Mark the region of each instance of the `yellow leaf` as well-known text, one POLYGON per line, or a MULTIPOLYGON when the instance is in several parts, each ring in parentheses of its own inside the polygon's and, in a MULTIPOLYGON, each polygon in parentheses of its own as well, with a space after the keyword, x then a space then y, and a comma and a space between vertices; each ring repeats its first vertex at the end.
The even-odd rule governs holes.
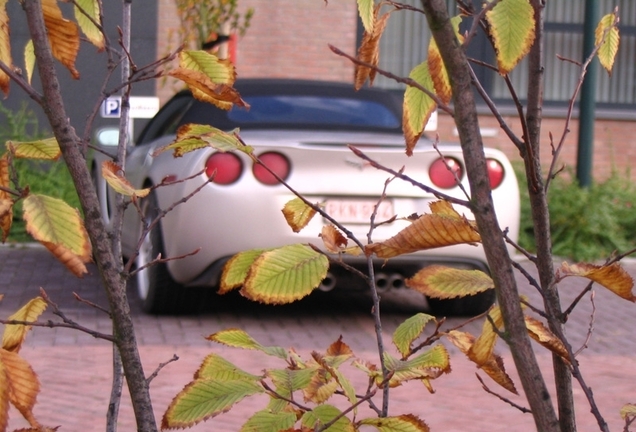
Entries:
POLYGON ((233 64, 228 60, 221 60, 206 51, 201 50, 197 51, 184 51, 179 54, 179 67, 170 73, 170 75, 185 82, 191 90, 194 97, 202 101, 211 103, 222 109, 228 110, 234 105, 250 108, 249 106, 232 86, 236 78, 236 73, 233 64))
POLYGON ((112 161, 107 160, 102 163, 102 174, 107 183, 117 192, 125 196, 138 197, 144 197, 148 195, 150 191, 150 188, 140 189, 135 189, 124 176, 120 167, 112 161))
POLYGON ((336 253, 340 252, 344 248, 346 248, 348 242, 346 238, 335 226, 330 224, 323 227, 320 235, 327 250, 332 253, 336 253))
POLYGON ((319 369, 313 376, 308 386, 303 389, 303 393, 305 400, 307 400, 317 404, 321 404, 328 400, 338 389, 338 384, 328 372, 323 369, 319 369))
POLYGON ((263 249, 254 249, 252 250, 244 251, 237 254, 230 258, 224 266, 221 278, 218 294, 224 294, 243 285, 244 283, 250 268, 256 258, 261 255, 264 251, 263 249))
POLYGON ((6 146, 16 158, 40 159, 45 160, 50 160, 54 161, 58 160, 61 155, 61 151, 56 138, 52 137, 50 138, 27 142, 7 141, 6 146))
POLYGON ((369 425, 376 428, 379 432, 389 432, 396 431, 403 432, 429 432, 430 430, 429 426, 422 420, 418 417, 412 414, 408 414, 395 417, 371 418, 366 418, 361 420, 360 423, 364 425, 369 425))
MULTIPOLYGON (((481 369, 498 384, 507 390, 515 394, 518 394, 513 381, 507 374, 504 367, 503 361, 500 356, 493 354, 487 359, 486 362, 476 365, 481 369)), ((469 355, 475 341, 475 337, 468 333, 455 330, 446 333, 447 339, 472 360, 469 355)))
POLYGON ((36 61, 33 43, 30 39, 25 46, 24 50, 25 66, 26 71, 27 81, 30 85, 33 75, 36 61))
POLYGON ((615 11, 613 13, 605 15, 600 21, 595 31, 595 46, 601 44, 597 53, 600 63, 610 76, 611 74, 614 62, 618 51, 620 39, 619 31, 617 27, 618 18, 615 11))
POLYGON ((35 404, 40 388, 40 384, 35 373, 29 364, 16 353, 0 349, 0 363, 4 365, 6 378, 9 385, 9 400, 33 427, 38 427, 39 425, 33 416, 32 410, 35 404))
POLYGON ((43 195, 31 194, 23 201, 23 217, 26 222, 26 230, 38 241, 43 244, 64 262, 68 260, 68 252, 75 256, 83 263, 90 262, 92 251, 90 241, 79 212, 61 200, 43 195))
POLYGON ((526 327, 528 330, 528 334, 535 340, 543 346, 562 357, 563 360, 570 363, 569 355, 565 346, 562 341, 557 338, 549 329, 545 327, 543 323, 529 316, 524 316, 526 327))
POLYGON ((428 297, 443 299, 447 299, 472 295, 489 290, 495 286, 492 280, 487 274, 479 270, 466 270, 458 269, 437 265, 432 265, 424 268, 419 271, 413 276, 405 281, 408 287, 424 294, 428 297))
POLYGON ((100 2, 96 0, 76 0, 74 11, 75 17, 78 24, 82 31, 90 42, 97 47, 99 51, 103 50, 105 45, 104 40, 104 36, 100 29, 96 26, 94 22, 101 24, 100 19, 100 2))
MULTIPOLYGON (((12 224, 13 216, 13 202, 10 198, 9 193, 0 189, 0 228, 1 234, 0 238, 3 244, 6 241, 12 224)), ((5 153, 0 159, 0 186, 6 188, 10 188, 10 175, 7 155, 5 153)))
MULTIPOLYGON (((379 60, 379 42, 387 23, 390 13, 386 13, 380 17, 379 15, 382 4, 380 2, 375 8, 373 15, 373 21, 372 30, 364 32, 361 44, 358 50, 357 59, 361 61, 377 67, 379 60)), ((356 65, 355 70, 354 86, 356 90, 360 89, 368 79, 372 86, 376 74, 375 70, 364 66, 356 65)))
MULTIPOLYGON (((431 115, 436 109, 436 102, 425 93, 416 87, 408 86, 405 91, 403 103, 403 114, 402 125, 406 143, 406 151, 407 155, 411 156, 414 148, 422 134, 426 124, 431 115)), ((410 72, 409 77, 426 89, 435 94, 435 86, 429 68, 429 63, 424 62, 417 66, 410 72)))
POLYGON ((480 237, 473 224, 455 211, 450 203, 443 201, 439 201, 430 205, 433 213, 422 215, 411 224, 393 237, 383 242, 366 245, 365 252, 369 254, 374 253, 380 258, 389 258, 417 251, 464 243, 472 244, 480 241, 480 237))
POLYGON ((374 20, 374 0, 357 0, 359 14, 364 27, 365 31, 370 32, 373 30, 374 20))
POLYGON ((294 232, 298 233, 309 223, 316 213, 316 211, 299 198, 294 198, 285 204, 282 210, 284 216, 288 224, 294 232))
POLYGON ((583 263, 569 265, 568 263, 564 262, 559 271, 564 276, 578 276, 587 278, 599 284, 624 299, 634 302, 636 302, 636 297, 632 292, 634 282, 632 278, 619 263, 598 266, 593 264, 583 263))
POLYGON ((74 275, 78 277, 81 277, 88 272, 84 263, 90 260, 84 260, 63 245, 55 243, 42 241, 41 243, 74 275))
POLYGON ((211 126, 196 124, 187 124, 180 127, 177 131, 175 141, 166 146, 157 149, 152 155, 155 156, 169 150, 174 150, 173 157, 180 157, 189 152, 203 148, 210 147, 223 152, 237 150, 250 155, 253 151, 253 147, 244 145, 239 138, 239 128, 235 129, 229 132, 226 132, 211 126))
POLYGON ((496 54, 500 75, 507 75, 529 51, 535 39, 535 28, 534 9, 528 0, 502 0, 491 10, 486 13, 486 19, 489 24, 497 55, 496 54))
POLYGON ((492 358, 496 342, 498 338, 497 332, 498 331, 502 331, 503 324, 503 320, 499 306, 495 306, 488 314, 490 320, 485 320, 482 327, 482 332, 470 348, 467 354, 470 359, 478 365, 481 366, 489 362, 492 358), (497 331, 493 328, 493 323, 497 328, 497 331))
MULTIPOLYGON (((446 104, 450 102, 452 95, 452 91, 448 75, 435 40, 432 37, 429 42, 427 63, 434 86, 435 92, 442 102, 446 104)), ((463 37, 459 32, 459 25, 461 24, 462 16, 456 16, 451 19, 456 35, 460 42, 463 42, 463 37)))
MULTIPOLYGON (((32 326, 20 325, 7 325, 5 328, 2 341, 2 349, 13 352, 18 353, 25 338, 32 326)), ((8 320, 35 322, 45 310, 47 306, 46 302, 40 297, 36 297, 30 301, 16 312, 9 317, 8 320)))
POLYGON ((620 412, 621 418, 626 419, 633 419, 636 415, 636 404, 626 404, 621 408, 620 412))
MULTIPOLYGON (((6 9, 7 0, 0 0, 0 61, 10 67, 13 65, 11 54, 9 19, 6 9)), ((0 89, 4 92, 5 96, 8 95, 10 79, 8 75, 1 71, 0 72, 0 89)), ((1 427, 0 430, 4 430, 1 427)))
POLYGON ((75 68, 75 61, 79 50, 80 42, 79 31, 75 23, 64 18, 56 0, 42 0, 42 10, 52 52, 53 56, 67 68, 75 79, 79 79, 79 73, 75 68))

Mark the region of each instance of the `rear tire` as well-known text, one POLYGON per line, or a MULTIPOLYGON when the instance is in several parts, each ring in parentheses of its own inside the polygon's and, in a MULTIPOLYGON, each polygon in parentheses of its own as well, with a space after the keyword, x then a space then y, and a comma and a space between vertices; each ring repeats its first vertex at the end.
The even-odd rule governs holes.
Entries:
MULTIPOLYGON (((202 290, 185 288, 172 279, 165 262, 150 264, 160 253, 162 258, 166 258, 164 248, 160 222, 146 235, 141 245, 136 261, 137 269, 141 269, 136 273, 137 289, 137 294, 142 310, 147 313, 154 314, 180 314, 192 312, 198 296, 202 290)), ((141 207, 146 225, 151 223, 159 214, 156 197, 152 193, 142 201, 141 207)))
POLYGON ((485 312, 494 304, 496 297, 494 289, 491 289, 475 295, 452 299, 442 299, 428 298, 427 300, 433 314, 437 316, 475 316, 485 312))

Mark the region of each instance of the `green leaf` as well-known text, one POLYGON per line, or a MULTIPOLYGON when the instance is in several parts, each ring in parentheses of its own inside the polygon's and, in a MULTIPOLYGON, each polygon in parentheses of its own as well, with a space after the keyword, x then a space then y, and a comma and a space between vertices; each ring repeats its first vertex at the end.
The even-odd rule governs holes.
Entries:
POLYGON ((76 20, 80 28, 85 35, 87 39, 101 51, 105 46, 103 33, 100 30, 94 23, 95 22, 100 23, 100 9, 98 0, 76 0, 74 11, 76 20))
POLYGON ((384 354, 385 365, 390 372, 394 372, 389 382, 391 386, 395 386, 399 385, 403 382, 411 380, 432 379, 436 378, 442 374, 450 372, 450 358, 448 353, 444 346, 440 345, 436 346, 425 352, 409 360, 401 360, 394 357, 387 353, 384 354))
POLYGON ((262 376, 254 375, 244 371, 220 356, 216 354, 210 354, 205 359, 195 375, 195 379, 210 379, 218 381, 229 381, 242 379, 244 380, 259 381, 263 378, 262 376))
POLYGON ((28 83, 31 84, 32 79, 35 66, 35 60, 36 62, 34 48, 32 40, 29 40, 25 46, 24 50, 25 66, 26 74, 28 83))
POLYGON ((359 14, 366 32, 370 33, 373 31, 374 19, 374 0, 357 0, 359 14))
POLYGON ((262 249, 254 249, 241 252, 233 256, 224 266, 221 278, 218 294, 224 294, 243 285, 248 274, 250 268, 258 256, 259 256, 266 250, 262 249))
MULTIPOLYGON (((344 394, 347 398, 352 406, 356 405, 358 401, 355 389, 353 385, 345 375, 338 369, 335 369, 330 372, 332 372, 336 380, 344 392, 344 394)), ((354 415, 358 411, 356 406, 353 411, 354 415)))
POLYGON ((6 146, 15 158, 23 158, 49 160, 57 160, 61 155, 61 151, 56 139, 53 137, 50 138, 28 142, 7 141, 6 146))
POLYGON ((412 342, 420 336, 427 323, 432 320, 435 321, 435 317, 424 313, 419 313, 409 318, 399 325, 393 335, 393 342, 404 358, 410 354, 412 342))
POLYGON ((295 391, 303 389, 309 385, 312 378, 318 369, 315 365, 307 368, 295 370, 285 369, 276 369, 268 370, 267 374, 278 389, 283 390, 286 394, 290 394, 295 391))
MULTIPOLYGON (((436 102, 425 93, 414 87, 408 86, 405 92, 403 106, 403 131, 406 139, 407 155, 412 155, 413 150, 423 132, 425 126, 430 116, 436 108, 436 102)), ((429 63, 426 61, 421 63, 410 72, 409 77, 433 94, 435 93, 435 85, 429 69, 429 63)))
POLYGON ((397 417, 371 418, 361 420, 360 424, 365 425, 369 425, 374 427, 381 432, 429 432, 430 430, 427 424, 416 416, 411 414, 403 415, 397 417))
POLYGON ((256 382, 244 380, 220 381, 201 379, 190 383, 174 398, 163 417, 162 428, 182 428, 189 427, 229 410, 236 403, 248 396, 264 392, 263 388, 256 382))
POLYGON ((223 344, 228 346, 245 349, 258 350, 272 356, 280 358, 284 360, 287 358, 285 349, 277 346, 265 347, 252 338, 248 333, 240 329, 228 329, 213 334, 205 338, 211 341, 223 344))
POLYGON ((485 273, 479 270, 464 270, 437 265, 433 265, 424 268, 410 278, 405 281, 407 286, 430 297, 442 299, 448 299, 473 295, 486 291, 494 287, 494 283, 490 277, 485 273))
POLYGON ((308 246, 300 244, 294 244, 264 252, 253 263, 241 292, 246 297, 252 300, 270 304, 286 304, 300 299, 311 293, 321 282, 326 276, 329 265, 327 257, 308 246))
POLYGON ((240 151, 248 154, 253 152, 252 146, 245 146, 238 137, 239 129, 235 129, 230 132, 225 132, 211 126, 195 124, 187 124, 180 127, 174 141, 166 146, 157 149, 152 155, 155 156, 166 151, 173 150, 173 157, 180 157, 189 152, 204 148, 210 147, 223 152, 232 151, 240 151))
MULTIPOLYGON (((331 405, 321 405, 316 407, 311 411, 307 412, 302 416, 301 421, 302 425, 313 430, 317 426, 321 426, 330 422, 343 413, 339 409, 331 405)), ((355 428, 348 418, 342 417, 331 426, 324 431, 329 432, 354 432, 355 428)))
POLYGON ((528 0, 502 0, 491 10, 486 13, 486 19, 491 27, 491 32, 497 54, 497 59, 500 75, 507 75, 529 51, 535 39, 535 23, 533 7, 528 0))
POLYGON ((620 39, 619 31, 616 25, 617 21, 616 12, 606 15, 601 19, 595 31, 595 46, 601 44, 597 54, 600 62, 604 69, 611 75, 614 61, 618 51, 620 39))
POLYGON ((295 412, 286 412, 272 413, 265 410, 257 412, 244 424, 240 430, 240 432, 276 432, 290 430, 297 421, 295 412))

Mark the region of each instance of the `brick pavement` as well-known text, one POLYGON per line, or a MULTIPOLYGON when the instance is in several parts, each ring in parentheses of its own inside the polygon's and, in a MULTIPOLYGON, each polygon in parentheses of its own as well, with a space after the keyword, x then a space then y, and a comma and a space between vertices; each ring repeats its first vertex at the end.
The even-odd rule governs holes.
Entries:
MULTIPOLYGON (((148 373, 177 353, 181 360, 168 365, 151 384, 151 392, 158 418, 178 391, 187 383, 205 355, 214 351, 254 373, 279 364, 273 359, 212 344, 202 337, 224 328, 237 327, 244 329, 264 345, 294 346, 303 356, 308 356, 312 349, 323 349, 342 334, 357 356, 375 362, 376 356, 373 323, 368 314, 368 303, 357 297, 324 296, 287 307, 267 307, 255 305, 238 298, 224 300, 209 310, 187 317, 151 317, 142 314, 135 302, 131 302, 142 358, 148 373)), ((112 352, 109 344, 71 330, 34 328, 21 352, 41 378, 42 388, 35 411, 36 417, 49 426, 61 425, 60 431, 103 430, 111 376, 110 363, 112 352)), ((567 331, 575 347, 584 343, 594 308, 594 334, 588 343, 589 347, 579 358, 587 382, 594 390, 595 398, 612 430, 623 430, 618 410, 624 403, 636 401, 636 338, 632 333, 636 321, 635 306, 601 290, 597 290, 593 307, 587 299, 571 318, 567 331)), ((483 392, 474 376, 475 368, 447 344, 451 353, 453 372, 435 382, 436 394, 428 394, 419 384, 411 383, 393 390, 390 409, 392 415, 411 412, 426 420, 432 431, 530 431, 535 429, 530 415, 522 414, 483 392)), ((5 317, 44 287, 51 298, 61 306, 68 316, 89 327, 108 333, 111 324, 101 313, 69 299, 72 291, 97 304, 105 304, 106 300, 94 271, 82 280, 73 278, 42 249, 13 249, 0 247, 0 292, 6 295, 0 306, 0 316, 5 317)), ((229 412, 189 430, 195 431, 236 431, 249 414, 263 406, 263 399, 251 398, 242 402, 229 412)), ((575 391, 580 432, 599 430, 578 386, 575 391)), ((412 313, 404 308, 388 308, 383 326, 386 341, 397 325, 412 313)), ((134 431, 135 427, 127 396, 123 397, 119 431, 134 431)), ((583 283, 572 278, 561 286, 562 299, 572 298, 583 283)), ((10 430, 27 425, 16 411, 11 410, 10 430)), ((364 388, 366 381, 362 374, 353 372, 351 376, 358 388, 364 388)), ((519 288, 535 302, 538 296, 524 282, 519 288)), ((542 354, 538 360, 545 371, 551 371, 549 356, 542 354)), ((501 343, 498 349, 512 370, 511 358, 501 343)), ((469 332, 478 333, 480 322, 469 325, 469 332)), ((636 276, 636 265, 627 265, 631 274, 636 276)), ((450 319, 448 326, 458 325, 460 319, 450 319)), ((522 398, 512 397, 516 401, 523 404, 522 398)))

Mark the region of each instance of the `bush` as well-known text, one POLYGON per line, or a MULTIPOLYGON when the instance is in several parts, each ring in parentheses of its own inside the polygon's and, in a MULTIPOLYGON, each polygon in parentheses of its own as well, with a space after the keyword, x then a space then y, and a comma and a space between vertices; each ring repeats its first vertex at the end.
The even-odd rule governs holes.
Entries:
MULTIPOLYGON (((66 165, 61 161, 56 162, 38 161, 20 159, 14 161, 15 173, 21 187, 29 186, 30 191, 62 199, 75 208, 80 208, 79 200, 66 165)), ((44 137, 46 133, 39 129, 37 118, 33 112, 29 110, 25 104, 18 110, 14 112, 0 104, 0 142, 4 143, 9 140, 18 141, 30 141, 44 137)), ((8 242, 22 242, 31 241, 31 237, 26 232, 24 223, 22 219, 21 202, 15 204, 13 224, 8 242)))
MULTIPOLYGON (((548 197, 554 255, 576 261, 592 261, 605 258, 615 251, 623 252, 636 247, 636 187, 631 181, 627 172, 624 176, 614 171, 611 177, 588 188, 580 188, 573 175, 557 177, 550 186, 548 197)), ((521 225, 519 241, 521 246, 531 251, 535 250, 533 231, 530 208, 525 178, 518 168, 517 173, 521 190, 521 225)))

